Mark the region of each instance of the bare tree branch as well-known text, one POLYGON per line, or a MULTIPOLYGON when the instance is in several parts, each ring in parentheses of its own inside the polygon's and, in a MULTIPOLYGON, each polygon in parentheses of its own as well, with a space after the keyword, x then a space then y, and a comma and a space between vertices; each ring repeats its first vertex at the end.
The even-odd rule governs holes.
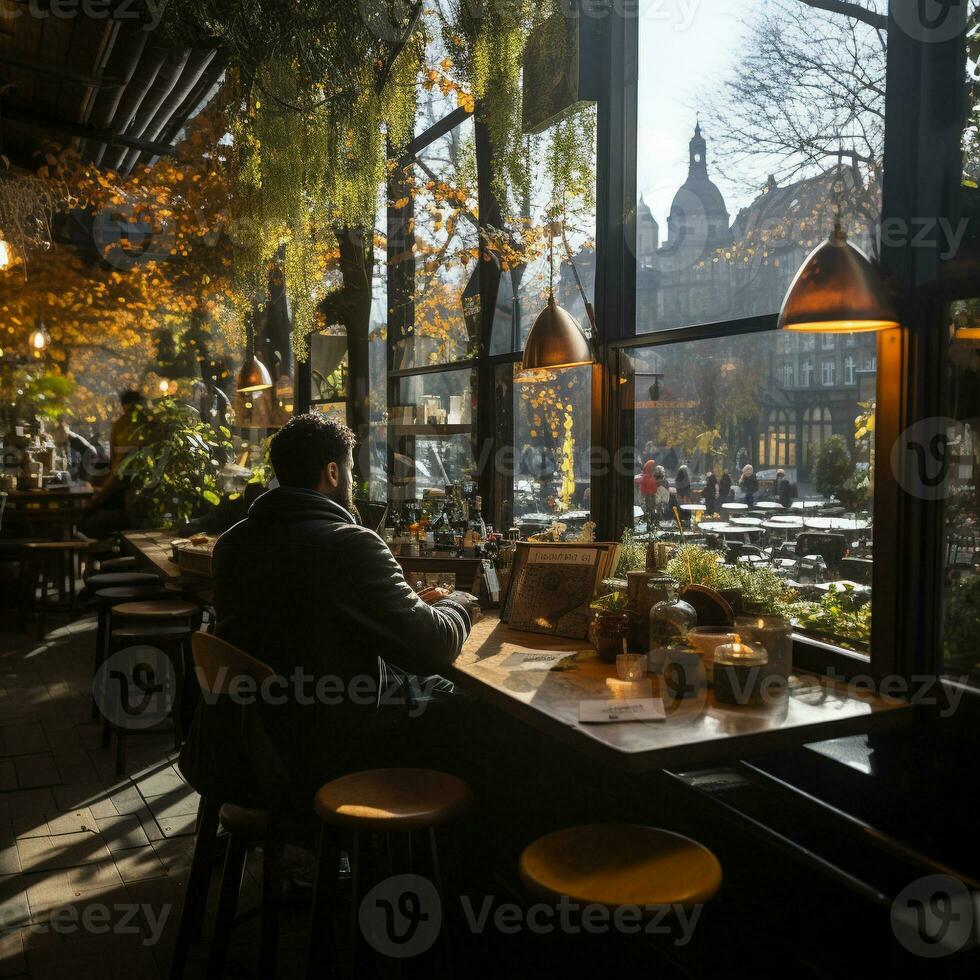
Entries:
POLYGON ((864 7, 860 4, 849 0, 800 0, 804 5, 834 13, 838 13, 853 19, 867 24, 879 30, 887 30, 888 19, 886 14, 879 13, 864 7))

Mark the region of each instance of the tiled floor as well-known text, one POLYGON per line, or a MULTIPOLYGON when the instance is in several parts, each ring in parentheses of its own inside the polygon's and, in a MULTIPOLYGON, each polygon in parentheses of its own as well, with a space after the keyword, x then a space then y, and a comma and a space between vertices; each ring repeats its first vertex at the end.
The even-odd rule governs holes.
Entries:
MULTIPOLYGON (((130 738, 128 774, 116 776, 114 750, 101 748, 101 728, 89 715, 95 622, 91 616, 53 630, 39 643, 31 635, 14 633, 12 611, 5 610, 0 621, 0 977, 148 979, 167 976, 186 875, 190 862, 198 797, 177 772, 170 732, 130 738)), ((237 929, 233 958, 256 963, 257 917, 237 929)), ((286 928, 281 946, 282 976, 297 975, 287 964, 294 955, 301 964, 306 940, 286 928)), ((243 888, 242 908, 257 903, 261 861, 250 862, 243 888)), ((192 960, 187 976, 200 976, 205 943, 192 960)))

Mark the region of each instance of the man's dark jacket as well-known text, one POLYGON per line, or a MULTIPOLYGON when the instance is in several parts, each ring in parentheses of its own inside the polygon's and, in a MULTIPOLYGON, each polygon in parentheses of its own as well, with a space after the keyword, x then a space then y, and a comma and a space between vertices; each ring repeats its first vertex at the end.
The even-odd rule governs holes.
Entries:
MULTIPOLYGON (((435 674, 454 660, 471 626, 465 607, 448 599, 429 607, 417 597, 385 543, 372 531, 359 526, 345 508, 316 491, 282 487, 266 492, 253 503, 246 518, 218 538, 213 557, 216 635, 268 664, 290 684, 273 689, 277 700, 285 692, 286 703, 273 706, 259 699, 262 725, 297 791, 305 792, 340 774, 377 764, 377 750, 403 720, 407 709, 398 705, 377 705, 378 692, 394 690, 389 664, 414 674, 435 674), (291 679, 298 670, 330 682, 324 689, 330 704, 317 697, 315 680, 305 680, 302 690, 314 703, 298 704, 291 679)), ((247 747, 242 745, 240 709, 223 703, 214 708, 200 703, 179 765, 195 789, 231 801, 256 780, 247 747)))

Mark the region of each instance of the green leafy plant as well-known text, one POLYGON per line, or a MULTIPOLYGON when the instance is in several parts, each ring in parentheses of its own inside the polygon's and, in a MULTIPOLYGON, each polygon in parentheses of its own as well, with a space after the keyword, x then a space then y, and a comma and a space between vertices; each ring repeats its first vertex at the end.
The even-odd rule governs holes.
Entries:
POLYGON ((274 476, 274 471, 271 462, 271 436, 263 439, 259 446, 259 457, 251 468, 251 475, 247 483, 267 486, 274 476))
POLYGON ((855 468, 843 439, 838 435, 830 435, 817 450, 813 474, 815 487, 818 493, 826 497, 837 496, 853 477, 855 468))
POLYGON ((728 565, 720 562, 718 553, 695 545, 685 545, 678 549, 674 557, 668 563, 666 572, 683 587, 690 584, 704 585, 719 590, 737 589, 741 594, 743 607, 746 612, 762 615, 785 615, 796 598, 796 593, 787 587, 783 579, 771 567, 758 567, 748 564, 728 565))
POLYGON ((591 604, 591 608, 604 611, 615 612, 621 612, 626 610, 628 606, 628 595, 621 591, 614 591, 595 599, 591 604))
POLYGON ((34 371, 21 369, 3 371, 3 384, 0 393, 2 400, 2 418, 7 425, 38 418, 48 422, 57 422, 68 409, 68 404, 76 386, 72 377, 49 371, 34 371))
POLYGON ((120 475, 128 478, 133 489, 154 521, 176 526, 187 521, 202 511, 206 505, 217 505, 220 501, 218 476, 223 457, 231 450, 230 431, 222 426, 217 429, 202 420, 196 409, 170 398, 163 398, 138 411, 132 437, 137 447, 120 466, 120 475))
POLYGON ((807 631, 819 634, 853 647, 867 649, 871 631, 871 606, 865 594, 857 591, 850 585, 832 588, 816 602, 804 600, 790 603, 786 611, 794 624, 807 631))
POLYGON ((629 571, 642 570, 646 568, 646 543, 638 540, 631 529, 627 528, 623 532, 618 562, 613 577, 624 578, 629 571))

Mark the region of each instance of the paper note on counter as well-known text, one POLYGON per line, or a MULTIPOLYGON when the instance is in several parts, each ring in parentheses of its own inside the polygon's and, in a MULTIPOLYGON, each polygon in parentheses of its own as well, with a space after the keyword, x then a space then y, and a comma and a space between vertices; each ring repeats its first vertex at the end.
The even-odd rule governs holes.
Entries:
POLYGON ((506 670, 549 670, 564 659, 574 656, 577 651, 554 651, 524 650, 518 649, 512 653, 502 662, 501 667, 506 670))
POLYGON ((579 702, 579 723, 604 723, 642 721, 651 722, 665 721, 665 711, 662 699, 656 698, 609 700, 585 700, 579 702))

